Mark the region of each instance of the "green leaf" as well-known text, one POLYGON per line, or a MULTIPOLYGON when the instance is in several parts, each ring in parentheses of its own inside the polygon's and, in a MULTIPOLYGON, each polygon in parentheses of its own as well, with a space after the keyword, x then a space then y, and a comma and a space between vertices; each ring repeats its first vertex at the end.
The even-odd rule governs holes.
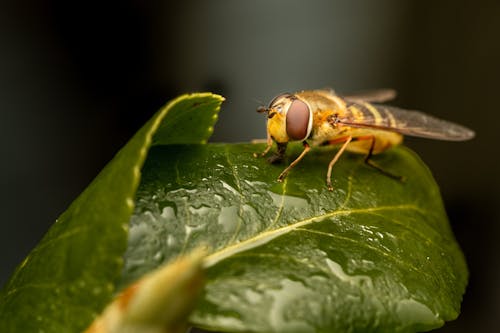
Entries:
MULTIPOLYGON (((162 264, 204 245, 210 252, 205 261, 208 283, 198 306, 190 318, 192 324, 209 329, 233 332, 320 332, 369 331, 408 332, 433 328, 457 317, 468 274, 464 259, 449 227, 438 189, 429 171, 414 153, 402 146, 375 157, 376 162, 386 170, 407 177, 406 183, 398 182, 365 165, 361 156, 345 153, 334 168, 334 192, 328 191, 325 184, 326 166, 336 150, 330 147, 315 148, 293 169, 284 183, 277 183, 276 178, 284 167, 253 158, 252 153, 263 150, 263 145, 240 144, 232 145, 217 144, 203 145, 211 133, 222 98, 211 93, 180 96, 157 113, 116 156, 58 220, 40 243, 19 267, 0 294, 0 332, 78 332, 85 328, 110 299, 113 293, 162 264)), ((298 155, 301 146, 293 144, 288 154, 290 160, 298 155)))
POLYGON ((182 95, 165 106, 131 139, 79 197, 72 203, 51 228, 42 240, 17 269, 0 293, 0 332, 79 332, 84 329, 111 298, 123 266, 123 255, 126 250, 129 220, 134 208, 134 198, 140 179, 140 171, 152 141, 156 144, 206 142, 212 131, 223 98, 209 93, 182 95), (201 121, 188 121, 197 119, 201 121))
MULTIPOLYGON (((124 276, 121 283, 125 285, 160 264, 200 246, 209 246, 212 251, 206 260, 208 283, 202 300, 191 318, 193 324, 207 329, 234 332, 411 332, 431 329, 457 317, 468 274, 464 259, 449 227, 438 189, 428 169, 414 153, 403 147, 393 149, 375 157, 375 161, 390 172, 407 177, 407 181, 403 183, 386 176, 364 164, 362 156, 346 153, 334 167, 334 192, 328 191, 325 184, 326 166, 336 150, 331 148, 316 148, 298 165, 293 169, 283 184, 275 181, 284 166, 269 165, 264 159, 254 159, 252 153, 263 150, 262 145, 239 144, 211 144, 207 145, 174 145, 153 147, 143 170, 143 178, 136 197, 137 205, 131 224, 124 276)), ((296 145, 287 154, 293 158, 300 152, 300 146, 296 145)))

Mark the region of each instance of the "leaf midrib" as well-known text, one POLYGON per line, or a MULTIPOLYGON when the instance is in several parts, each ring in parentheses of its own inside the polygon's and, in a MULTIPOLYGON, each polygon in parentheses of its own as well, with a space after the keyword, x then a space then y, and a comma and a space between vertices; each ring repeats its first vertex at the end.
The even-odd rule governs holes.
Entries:
POLYGON ((214 252, 206 257, 204 261, 204 267, 208 268, 227 258, 244 251, 252 249, 265 244, 274 239, 291 232, 298 228, 333 217, 355 214, 371 213, 380 211, 391 210, 400 210, 404 209, 408 210, 423 211, 418 206, 410 204, 404 204, 400 205, 371 207, 355 209, 342 209, 316 216, 300 220, 288 225, 270 230, 265 231, 243 241, 236 243, 214 252))

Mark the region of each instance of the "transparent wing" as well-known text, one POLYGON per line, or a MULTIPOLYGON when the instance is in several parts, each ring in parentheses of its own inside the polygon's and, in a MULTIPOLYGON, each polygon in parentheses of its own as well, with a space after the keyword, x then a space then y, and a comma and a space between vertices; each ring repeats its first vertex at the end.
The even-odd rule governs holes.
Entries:
POLYGON ((395 90, 391 89, 376 89, 372 90, 366 90, 347 94, 343 94, 340 96, 348 102, 358 103, 363 102, 369 102, 380 103, 389 101, 394 99, 397 94, 395 90))
POLYGON ((468 140, 474 137, 475 133, 471 130, 461 125, 434 117, 419 111, 412 111, 384 105, 380 105, 365 103, 352 103, 348 105, 348 111, 346 115, 337 119, 337 122, 343 124, 354 127, 367 128, 385 130, 396 132, 405 135, 451 141, 463 141, 468 140))

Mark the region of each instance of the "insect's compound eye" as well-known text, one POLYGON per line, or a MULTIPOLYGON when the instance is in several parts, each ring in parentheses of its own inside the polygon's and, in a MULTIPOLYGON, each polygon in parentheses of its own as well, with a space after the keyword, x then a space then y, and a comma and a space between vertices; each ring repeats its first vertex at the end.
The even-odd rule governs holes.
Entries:
POLYGON ((288 136, 293 140, 304 140, 308 135, 310 124, 310 111, 308 105, 304 102, 296 98, 290 105, 286 115, 286 131, 288 136))

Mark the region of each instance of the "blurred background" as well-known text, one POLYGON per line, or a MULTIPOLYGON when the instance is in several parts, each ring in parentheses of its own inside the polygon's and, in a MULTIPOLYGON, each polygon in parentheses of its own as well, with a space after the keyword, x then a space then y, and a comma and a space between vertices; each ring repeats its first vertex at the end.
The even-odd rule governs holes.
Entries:
POLYGON ((500 82, 500 1, 458 1, 450 2, 383 0, 379 1, 359 0, 312 1, 288 0, 233 1, 227 0, 170 2, 154 0, 94 1, 36 0, 16 1, 1 0, 0 5, 0 254, 0 285, 4 284, 14 269, 35 245, 53 222, 145 121, 170 98, 184 92, 211 91, 226 97, 212 141, 236 142, 265 137, 265 119, 254 110, 280 92, 327 87, 346 92, 372 88, 391 87, 398 90, 399 96, 393 104, 419 110, 466 125, 476 130, 478 138, 466 143, 452 143, 408 138, 407 144, 417 151, 430 168, 440 186, 452 226, 467 258, 471 274, 459 319, 446 325, 438 332, 497 332, 500 314, 500 261, 499 175, 500 109, 498 101, 500 82))

